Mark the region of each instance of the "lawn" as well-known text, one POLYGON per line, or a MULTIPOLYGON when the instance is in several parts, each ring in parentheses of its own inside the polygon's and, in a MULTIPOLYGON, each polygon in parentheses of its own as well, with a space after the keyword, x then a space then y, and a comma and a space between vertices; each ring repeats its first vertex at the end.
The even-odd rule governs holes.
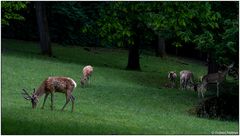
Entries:
POLYGON ((127 50, 113 49, 93 48, 90 52, 81 47, 71 46, 60 46, 53 43, 53 53, 56 58, 50 58, 39 55, 38 42, 30 42, 2 39, 2 53, 1 57, 2 65, 2 90, 1 94, 2 124, 2 134, 209 134, 230 132, 234 132, 238 133, 238 121, 226 121, 201 118, 189 114, 189 110, 195 106, 199 100, 196 93, 191 91, 181 91, 177 89, 169 89, 162 87, 167 80, 167 72, 171 70, 175 70, 179 73, 180 70, 187 69, 192 70, 196 78, 206 73, 206 68, 202 62, 169 56, 163 59, 152 56, 141 55, 141 63, 142 71, 129 71, 125 70, 128 54, 127 50), (31 109, 30 102, 25 100, 21 95, 21 90, 24 88, 30 92, 39 86, 44 79, 49 76, 67 76, 73 78, 78 84, 73 93, 75 100, 75 111, 71 114, 71 102, 65 109, 65 111, 60 111, 65 102, 65 95, 59 93, 55 93, 54 110, 50 111, 50 98, 48 98, 44 111, 40 108, 43 102, 42 96, 36 110, 31 109), (80 88, 80 77, 84 66, 90 64, 94 66, 94 72, 91 79, 91 85, 84 88, 80 88), (182 62, 189 64, 185 66, 182 62))

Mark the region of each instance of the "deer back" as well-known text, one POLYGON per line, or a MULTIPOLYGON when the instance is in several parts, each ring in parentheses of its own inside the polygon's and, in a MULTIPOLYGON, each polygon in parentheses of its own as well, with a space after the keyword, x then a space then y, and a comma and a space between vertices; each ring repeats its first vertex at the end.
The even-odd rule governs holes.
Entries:
POLYGON ((68 90, 74 91, 72 90, 77 86, 75 81, 73 79, 66 77, 49 77, 45 82, 45 87, 46 91, 51 92, 63 92, 63 93, 67 91, 68 90))
POLYGON ((225 78, 225 74, 223 73, 210 73, 212 74, 205 75, 202 79, 202 81, 210 83, 222 82, 225 78))
POLYGON ((188 80, 193 78, 193 73, 191 71, 187 70, 184 70, 180 72, 180 80, 183 79, 188 80))

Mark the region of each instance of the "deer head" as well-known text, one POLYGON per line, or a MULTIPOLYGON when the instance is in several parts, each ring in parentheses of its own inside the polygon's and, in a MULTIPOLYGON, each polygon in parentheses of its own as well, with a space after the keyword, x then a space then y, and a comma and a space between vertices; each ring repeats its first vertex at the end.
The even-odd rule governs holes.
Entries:
POLYGON ((229 69, 233 67, 234 66, 234 62, 229 66, 228 67, 229 69))
POLYGON ((189 85, 190 89, 196 92, 197 92, 197 91, 199 84, 198 83, 194 83, 190 82, 189 85))
POLYGON ((32 96, 28 94, 26 90, 25 89, 21 89, 23 90, 22 94, 25 99, 27 100, 31 100, 33 110, 35 108, 36 108, 38 100, 37 95, 35 93, 35 87, 34 90, 32 94, 32 96))
POLYGON ((168 79, 171 79, 169 80, 174 81, 177 77, 177 75, 175 71, 171 71, 169 72, 168 73, 168 79))
POLYGON ((231 70, 229 69, 233 68, 234 64, 234 61, 233 63, 228 66, 229 65, 223 64, 223 65, 227 70, 231 70))
POLYGON ((80 80, 81 87, 82 85, 83 87, 86 83, 88 79, 86 78, 88 77, 82 77, 80 80))

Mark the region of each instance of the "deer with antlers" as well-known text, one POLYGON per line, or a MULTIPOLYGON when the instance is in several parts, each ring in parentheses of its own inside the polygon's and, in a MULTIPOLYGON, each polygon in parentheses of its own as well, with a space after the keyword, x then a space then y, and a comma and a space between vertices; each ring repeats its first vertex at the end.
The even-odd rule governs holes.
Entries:
POLYGON ((66 102, 62 109, 62 112, 66 106, 69 102, 71 99, 72 103, 72 113, 74 109, 74 102, 75 98, 72 95, 72 93, 74 89, 77 86, 75 81, 72 79, 68 77, 48 77, 48 78, 44 80, 37 90, 36 92, 34 88, 32 95, 29 95, 27 91, 24 88, 22 94, 25 99, 27 100, 31 100, 33 110, 35 108, 36 108, 39 98, 44 94, 45 94, 44 101, 42 106, 42 110, 43 109, 47 98, 50 93, 51 95, 51 110, 53 110, 54 93, 57 92, 64 93, 66 96, 66 102))
POLYGON ((203 76, 201 86, 202 89, 204 87, 206 89, 207 84, 212 83, 217 84, 217 97, 219 97, 219 84, 224 81, 225 77, 228 73, 231 68, 233 67, 234 63, 230 64, 232 65, 227 66, 227 69, 223 71, 216 73, 206 74, 208 75, 203 76))

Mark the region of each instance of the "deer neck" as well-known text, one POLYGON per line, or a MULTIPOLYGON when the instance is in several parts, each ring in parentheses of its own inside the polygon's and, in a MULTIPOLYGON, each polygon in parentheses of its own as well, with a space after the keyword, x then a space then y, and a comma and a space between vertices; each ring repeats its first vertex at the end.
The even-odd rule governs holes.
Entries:
POLYGON ((225 77, 227 74, 229 70, 228 68, 227 70, 226 70, 221 73, 219 73, 221 77, 225 77))
POLYGON ((42 96, 45 92, 45 87, 43 83, 37 90, 35 93, 35 94, 38 98, 42 96))

